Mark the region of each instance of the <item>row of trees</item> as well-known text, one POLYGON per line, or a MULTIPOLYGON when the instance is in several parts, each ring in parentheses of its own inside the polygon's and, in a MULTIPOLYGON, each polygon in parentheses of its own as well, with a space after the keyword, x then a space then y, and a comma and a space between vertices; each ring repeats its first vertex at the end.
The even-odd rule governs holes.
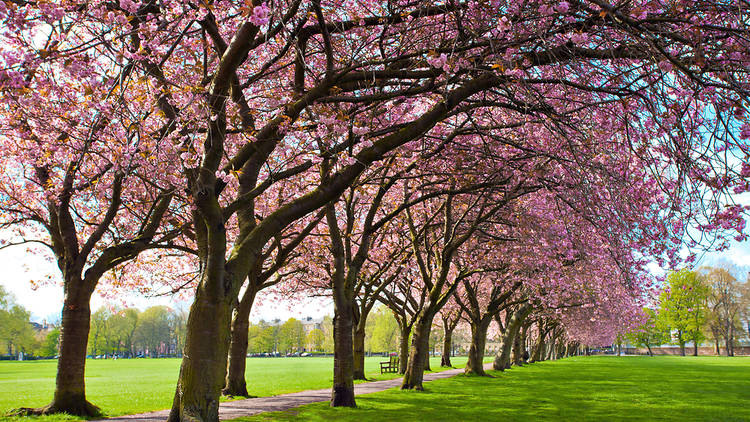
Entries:
POLYGON ((244 375, 251 309, 258 292, 274 290, 285 299, 323 294, 334 299, 332 406, 355 406, 353 379, 362 376, 367 319, 378 301, 386 305, 397 320, 404 389, 421 389, 433 325, 439 316, 449 330, 459 309, 471 330, 468 371, 483 374, 482 358, 492 319, 504 337, 494 366, 504 368, 524 335, 533 340, 531 361, 575 344, 607 344, 637 321, 651 285, 646 263, 677 264, 681 244, 696 247, 701 239, 745 239, 744 210, 731 196, 750 190, 748 99, 749 38, 745 10, 732 2, 701 0, 664 5, 654 1, 477 0, 440 2, 277 0, 265 2, 146 0, 139 2, 0 2, 0 167, 0 226, 14 233, 2 247, 33 242, 47 246, 59 266, 65 293, 56 388, 52 403, 29 413, 96 414, 85 393, 85 357, 90 335, 92 294, 116 295, 119 289, 189 291, 193 297, 170 421, 217 421, 220 394, 247 395, 244 375))
MULTIPOLYGON (((292 317, 285 322, 277 321, 272 323, 261 320, 258 324, 250 323, 248 339, 248 353, 265 353, 278 352, 283 354, 306 351, 311 352, 321 352, 329 354, 334 352, 333 320, 330 316, 326 315, 319 324, 319 329, 315 326, 306 329, 302 322, 292 317)), ((373 310, 371 317, 366 322, 364 349, 367 353, 386 353, 396 351, 398 347, 398 323, 386 306, 380 306, 373 310)))
POLYGON ((750 282, 735 277, 739 270, 730 265, 726 264, 716 267, 702 267, 695 270, 685 269, 670 273, 667 278, 667 285, 658 298, 658 306, 654 309, 645 309, 647 320, 626 337, 633 343, 647 348, 650 355, 652 345, 669 344, 679 345, 682 357, 686 354, 686 342, 692 342, 693 346, 692 354, 697 357, 699 345, 707 341, 711 343, 717 355, 721 353, 721 344, 727 356, 734 356, 735 348, 740 340, 747 339, 750 334, 750 282))
POLYGON ((88 348, 89 354, 96 355, 129 357, 138 356, 158 357, 164 355, 180 355, 184 344, 187 312, 177 309, 170 309, 165 306, 154 306, 141 311, 133 308, 123 309, 114 309, 102 308, 92 314, 88 348))
POLYGON ((30 321, 30 313, 22 306, 16 303, 12 295, 0 285, 0 355, 6 354, 12 356, 16 356, 20 353, 27 355, 46 357, 52 357, 58 354, 59 329, 53 326, 47 327, 39 327, 45 330, 35 330, 30 321))

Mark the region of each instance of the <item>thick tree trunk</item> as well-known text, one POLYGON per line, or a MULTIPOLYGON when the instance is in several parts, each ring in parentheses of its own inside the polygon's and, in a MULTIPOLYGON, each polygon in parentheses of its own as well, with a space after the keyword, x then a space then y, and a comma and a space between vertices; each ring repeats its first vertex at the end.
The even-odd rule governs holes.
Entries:
POLYGON ((521 342, 520 335, 516 335, 513 342, 512 353, 512 364, 516 366, 523 366, 523 360, 521 342))
POLYGON ((467 374, 474 374, 484 376, 486 374, 483 368, 483 362, 488 328, 492 318, 487 318, 484 320, 480 320, 478 323, 472 322, 471 327, 471 342, 468 355, 468 359, 464 373, 467 374))
POLYGON ((399 350, 399 374, 405 374, 407 366, 409 359, 409 337, 411 332, 410 327, 404 326, 400 327, 399 350))
POLYGON ((698 342, 694 340, 693 343, 694 343, 693 350, 693 356, 698 356, 698 342))
MULTIPOLYGON (((90 293, 78 291, 72 287, 68 287, 69 291, 65 296, 63 308, 59 344, 60 349, 57 370, 55 391, 52 403, 40 409, 22 409, 23 413, 45 414, 54 413, 66 413, 78 416, 95 416, 100 414, 99 409, 86 400, 85 387, 85 369, 87 345, 90 326, 90 293)), ((83 284, 80 280, 67 282, 68 286, 83 284)))
POLYGON ((520 334, 520 341, 522 350, 521 351, 521 357, 524 364, 528 363, 529 356, 528 349, 527 340, 528 328, 531 326, 528 324, 523 324, 520 334))
POLYGON ((719 339, 717 338, 715 338, 715 353, 718 357, 720 354, 720 350, 719 339))
POLYGON ((431 350, 429 344, 429 339, 430 333, 427 334, 428 338, 428 346, 424 351, 424 370, 427 371, 433 371, 431 370, 430 361, 430 352, 431 350))
POLYGON ((331 402, 331 407, 356 407, 353 378, 353 320, 352 303, 344 292, 334 289, 334 318, 333 322, 334 340, 334 373, 331 402))
POLYGON ((423 380, 426 352, 429 347, 429 335, 434 315, 423 313, 420 314, 415 323, 407 365, 401 388, 404 389, 410 389, 423 390, 423 380))
POLYGON ((441 367, 452 367, 451 361, 452 343, 452 331, 446 331, 443 341, 443 346, 441 360, 441 367))
POLYGON ((225 383, 222 393, 229 396, 238 396, 249 397, 246 382, 246 358, 248 346, 249 317, 257 290, 252 285, 248 285, 242 299, 238 304, 233 313, 233 318, 231 324, 231 337, 225 383))
MULTIPOLYGON (((533 348, 530 360, 531 363, 537 362, 543 360, 542 352, 545 346, 544 337, 545 335, 543 331, 539 333, 539 336, 533 348)), ((587 356, 588 354, 588 348, 587 350, 587 356)))
POLYGON ((354 330, 353 335, 353 379, 358 380, 366 380, 365 371, 365 328, 364 321, 360 321, 354 330))
MULTIPOLYGON (((511 349, 515 342, 524 321, 531 312, 532 308, 528 303, 515 311, 508 322, 505 332, 501 339, 501 344, 493 363, 493 369, 498 370, 504 370, 510 368, 510 359, 511 349)), ((522 360, 522 355, 520 349, 516 354, 516 358, 522 360)), ((521 338, 522 341, 525 342, 525 338, 521 338)))
MULTIPOLYGON (((230 338, 230 327, 233 307, 231 293, 222 295, 215 292, 208 292, 203 283, 196 291, 195 301, 191 307, 187 324, 187 331, 182 362, 174 400, 168 421, 173 422, 191 421, 218 422, 219 399, 224 382, 230 338)), ((221 284, 226 285, 230 282, 226 280, 221 284)))

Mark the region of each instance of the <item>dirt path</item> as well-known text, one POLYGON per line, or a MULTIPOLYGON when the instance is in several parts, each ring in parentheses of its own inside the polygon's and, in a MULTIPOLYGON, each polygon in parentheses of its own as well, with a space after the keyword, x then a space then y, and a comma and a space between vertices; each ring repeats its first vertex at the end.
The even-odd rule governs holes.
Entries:
MULTIPOLYGON (((312 403, 330 401, 331 388, 311 390, 268 397, 253 398, 220 403, 220 420, 226 420, 253 415, 264 412, 281 411, 312 403)), ((162 421, 166 420, 169 414, 169 409, 148 413, 120 416, 102 420, 108 422, 141 422, 162 421)), ((377 381, 355 384, 355 394, 359 395, 383 391, 400 385, 402 380, 399 378, 391 380, 377 381)), ((424 374, 424 382, 440 379, 447 378, 463 373, 464 369, 452 369, 444 371, 424 374)), ((485 369, 491 369, 492 363, 485 364, 485 369)))

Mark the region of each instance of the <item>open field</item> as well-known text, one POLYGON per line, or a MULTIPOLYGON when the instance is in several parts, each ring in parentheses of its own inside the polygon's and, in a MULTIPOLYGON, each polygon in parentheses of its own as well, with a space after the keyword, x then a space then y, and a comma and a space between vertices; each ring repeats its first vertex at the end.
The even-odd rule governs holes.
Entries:
MULTIPOLYGON (((120 360, 88 360, 86 374, 87 396, 91 402, 101 407, 105 414, 111 416, 165 409, 171 406, 180 363, 179 359, 124 359, 120 360)), ((308 357, 304 358, 248 358, 247 366, 248 391, 255 396, 268 396, 305 390, 326 388, 332 386, 332 371, 333 359, 329 357, 308 357)), ((43 406, 51 400, 53 394, 56 365, 56 360, 18 362, 0 360, 0 416, 14 408, 43 406)), ((388 359, 383 357, 366 357, 366 370, 369 378, 380 380, 396 378, 398 374, 379 374, 379 362, 388 359)), ((452 359, 455 366, 463 366, 467 358, 457 357, 452 359)), ((439 370, 440 357, 431 359, 432 368, 439 370)), ((61 420, 66 418, 57 416, 38 419, 45 421, 61 420)))
POLYGON ((325 403, 313 404, 285 412, 271 413, 241 419, 236 422, 283 421, 506 421, 577 421, 664 420, 687 421, 750 421, 750 358, 694 357, 579 357, 535 364, 502 372, 490 371, 496 378, 458 376, 425 384, 426 392, 393 390, 357 397, 358 409, 331 408, 325 403))

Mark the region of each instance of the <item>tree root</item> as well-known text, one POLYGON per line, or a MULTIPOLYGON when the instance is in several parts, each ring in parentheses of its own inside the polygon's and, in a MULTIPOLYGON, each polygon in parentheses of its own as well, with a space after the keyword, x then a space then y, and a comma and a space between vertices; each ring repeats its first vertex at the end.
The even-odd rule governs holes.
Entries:
POLYGON ((96 417, 102 415, 100 408, 85 400, 85 403, 81 404, 62 406, 54 403, 38 408, 32 408, 24 407, 11 410, 6 416, 11 417, 16 417, 39 416, 66 413, 72 415, 84 417, 96 417))

